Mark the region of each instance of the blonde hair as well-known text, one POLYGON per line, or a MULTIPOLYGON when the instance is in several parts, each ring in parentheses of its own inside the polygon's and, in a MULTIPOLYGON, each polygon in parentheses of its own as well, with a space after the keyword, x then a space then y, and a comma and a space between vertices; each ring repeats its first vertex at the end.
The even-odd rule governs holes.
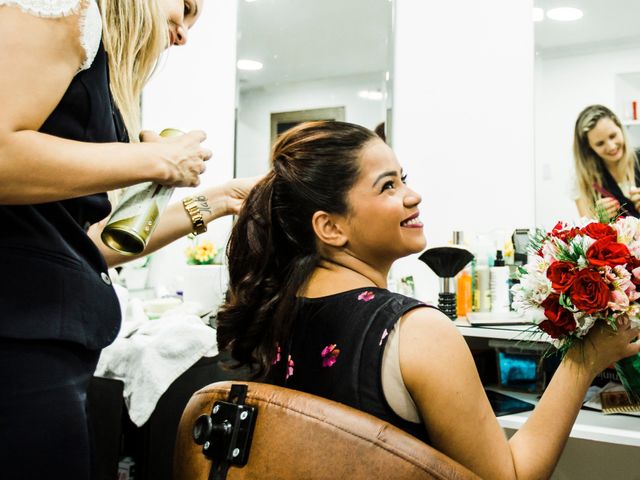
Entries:
POLYGON ((131 141, 137 141, 141 126, 141 118, 140 101, 143 88, 153 73, 159 58, 169 44, 167 21, 156 0, 99 0, 103 23, 103 43, 109 58, 110 88, 116 105, 122 116, 131 141))
POLYGON ((590 146, 587 135, 597 124, 602 118, 610 118, 621 130, 623 139, 624 157, 619 161, 624 175, 622 181, 635 185, 635 174, 636 154, 629 144, 625 129, 615 113, 603 105, 592 105, 585 108, 579 115, 576 121, 574 135, 573 150, 579 195, 581 199, 585 200, 591 214, 595 214, 595 203, 600 197, 593 184, 602 185, 601 168, 605 168, 602 160, 590 146))

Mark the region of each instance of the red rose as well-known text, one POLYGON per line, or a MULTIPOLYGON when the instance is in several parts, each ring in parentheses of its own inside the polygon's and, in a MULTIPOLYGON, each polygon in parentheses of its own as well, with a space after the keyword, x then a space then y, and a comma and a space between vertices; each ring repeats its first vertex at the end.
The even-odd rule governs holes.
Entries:
POLYGON ((559 337, 573 332, 576 328, 576 323, 572 313, 560 305, 559 300, 559 295, 551 293, 541 304, 544 309, 544 313, 548 320, 544 321, 538 326, 553 338, 559 338, 559 337))
POLYGON ((547 270, 547 277, 552 283, 553 289, 561 293, 566 292, 571 286, 575 278, 575 265, 569 262, 563 261, 557 261, 552 263, 547 270))
POLYGON ((631 256, 630 256, 626 265, 626 269, 631 275, 631 280, 634 285, 639 286, 640 286, 640 279, 636 279, 636 278, 633 274, 633 270, 640 266, 640 261, 637 257, 631 256))
POLYGON ((601 223, 591 223, 581 229, 581 233, 590 237, 596 240, 612 236, 615 241, 617 238, 617 233, 610 225, 601 223))
POLYGON ((563 241, 568 242, 581 232, 578 227, 573 227, 569 229, 565 229, 565 225, 561 222, 558 222, 551 231, 551 235, 563 241))
POLYGON ((559 338, 570 333, 557 326, 549 320, 544 320, 537 326, 551 337, 555 339, 559 338))
POLYGON ((609 287, 604 282, 600 274, 596 271, 586 268, 577 272, 569 293, 570 298, 574 306, 581 311, 588 313, 594 313, 603 309, 607 306, 610 295, 609 287))
POLYGON ((617 242, 614 238, 609 236, 595 241, 589 248, 586 253, 587 259, 591 265, 598 266, 609 266, 613 267, 618 265, 622 265, 627 263, 630 257, 630 253, 626 245, 617 242))

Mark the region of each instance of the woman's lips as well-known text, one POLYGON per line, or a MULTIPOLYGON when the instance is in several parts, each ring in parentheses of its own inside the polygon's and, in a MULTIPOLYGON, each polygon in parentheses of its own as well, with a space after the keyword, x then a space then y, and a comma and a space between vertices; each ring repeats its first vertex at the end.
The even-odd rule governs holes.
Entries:
POLYGON ((401 222, 401 227, 408 228, 423 228, 423 224, 422 223, 419 219, 418 214, 415 215, 401 222))

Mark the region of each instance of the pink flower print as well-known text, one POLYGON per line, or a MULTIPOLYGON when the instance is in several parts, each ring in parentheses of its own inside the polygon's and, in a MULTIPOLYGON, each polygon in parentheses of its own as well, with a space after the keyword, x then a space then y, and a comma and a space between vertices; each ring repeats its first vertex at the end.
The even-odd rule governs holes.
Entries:
POLYGON ((375 297, 374 293, 370 291, 364 291, 366 292, 362 292, 358 297, 358 300, 366 302, 368 302, 374 299, 375 297))
POLYGON ((277 364, 281 359, 281 349, 279 345, 277 345, 276 348, 276 353, 273 361, 272 364, 273 365, 277 364))
POLYGON ((291 355, 288 355, 287 365, 287 369, 285 378, 288 379, 289 377, 293 375, 294 369, 294 362, 291 357, 291 355))
POLYGON ((340 349, 336 348, 336 344, 330 344, 323 349, 321 353, 322 359, 323 357, 322 364, 323 367, 331 367, 335 364, 340 353, 340 349))
POLYGON ((381 346, 382 345, 383 341, 388 335, 388 330, 386 329, 385 328, 380 339, 379 346, 381 346))

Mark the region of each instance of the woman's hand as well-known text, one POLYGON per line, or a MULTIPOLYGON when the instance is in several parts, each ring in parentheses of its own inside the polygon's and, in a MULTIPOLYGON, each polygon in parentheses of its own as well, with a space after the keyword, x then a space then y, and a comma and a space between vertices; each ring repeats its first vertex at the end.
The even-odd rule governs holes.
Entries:
POLYGON ((636 187, 631 187, 630 189, 630 193, 629 197, 632 202, 638 211, 639 209, 640 211, 640 188, 636 187))
POLYGON ((609 197, 604 197, 596 201, 595 206, 595 211, 597 212, 601 210, 605 212, 610 219, 614 219, 618 214, 620 207, 620 203, 615 198, 609 197))
POLYGON ((604 325, 595 325, 589 333, 584 339, 583 348, 571 348, 567 354, 567 358, 575 362, 580 363, 590 369, 591 373, 595 376, 612 364, 624 358, 640 353, 640 342, 634 342, 640 333, 640 328, 632 326, 631 322, 627 319, 619 322, 617 332, 604 325))
POLYGON ((200 184, 199 176, 205 171, 205 162, 212 157, 212 151, 200 145, 206 138, 206 134, 202 131, 192 131, 183 135, 171 137, 161 137, 153 132, 145 131, 140 134, 141 142, 152 143, 158 145, 155 151, 161 163, 160 168, 161 174, 157 181, 160 184, 179 187, 194 187, 200 184))

